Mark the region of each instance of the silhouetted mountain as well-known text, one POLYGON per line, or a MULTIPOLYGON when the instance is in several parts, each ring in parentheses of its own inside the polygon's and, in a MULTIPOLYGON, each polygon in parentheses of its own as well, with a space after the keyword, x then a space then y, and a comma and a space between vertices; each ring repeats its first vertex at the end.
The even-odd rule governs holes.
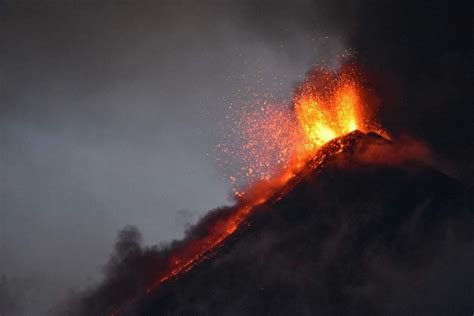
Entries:
POLYGON ((266 203, 256 208, 234 234, 208 258, 189 271, 167 282, 125 311, 124 315, 469 315, 474 311, 474 275, 471 270, 474 265, 474 215, 471 191, 459 182, 428 165, 415 145, 394 144, 373 133, 354 132, 326 145, 313 162, 280 193, 266 203))

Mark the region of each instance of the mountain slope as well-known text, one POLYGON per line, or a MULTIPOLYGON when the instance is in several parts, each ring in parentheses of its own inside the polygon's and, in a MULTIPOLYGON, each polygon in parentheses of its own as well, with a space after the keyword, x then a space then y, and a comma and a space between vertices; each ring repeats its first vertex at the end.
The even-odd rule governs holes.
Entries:
POLYGON ((277 196, 256 209, 230 238, 211 256, 186 273, 166 282, 153 293, 125 311, 125 315, 377 315, 402 315, 470 314, 474 309, 474 274, 471 270, 474 265, 474 217, 471 191, 458 182, 422 162, 416 150, 390 143, 377 135, 355 132, 329 144, 320 156, 277 196))

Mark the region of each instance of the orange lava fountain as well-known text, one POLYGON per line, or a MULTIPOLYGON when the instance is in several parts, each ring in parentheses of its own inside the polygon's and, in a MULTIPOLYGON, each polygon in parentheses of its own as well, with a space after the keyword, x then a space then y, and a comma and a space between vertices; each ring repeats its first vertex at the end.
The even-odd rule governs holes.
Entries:
MULTIPOLYGON (((173 250, 166 260, 164 267, 158 271, 154 279, 145 290, 147 294, 166 281, 188 271, 197 263, 212 255, 225 239, 232 235, 255 207, 266 202, 281 190, 314 156, 320 147, 329 141, 357 129, 364 131, 375 128, 369 122, 368 108, 364 98, 365 92, 358 80, 359 73, 354 66, 350 64, 337 72, 321 69, 311 71, 295 91, 292 101, 282 107, 271 105, 266 100, 258 106, 256 111, 244 112, 234 119, 231 130, 234 134, 232 142, 217 145, 217 149, 233 159, 238 158, 240 165, 238 172, 230 176, 237 202, 235 206, 224 210, 221 214, 204 222, 204 232, 198 237, 190 238, 173 250), (246 180, 248 188, 244 191, 237 188, 241 179, 246 180)), ((231 160, 220 159, 219 163, 226 167, 231 160)), ((110 315, 119 315, 120 309, 110 315)))
MULTIPOLYGON (((373 99, 361 83, 363 77, 358 67, 353 64, 346 64, 338 72, 325 69, 314 69, 308 73, 306 79, 297 86, 290 102, 272 102, 268 97, 256 100, 256 104, 249 110, 244 107, 238 107, 236 111, 225 124, 227 139, 216 148, 224 155, 219 155, 218 162, 224 170, 231 170, 229 177, 237 197, 241 197, 255 191, 255 183, 274 182, 280 175, 297 172, 316 152, 320 147, 329 141, 357 129, 362 131, 375 130, 380 132, 373 122, 371 111, 373 99)), ((230 110, 235 111, 235 107, 230 110)))

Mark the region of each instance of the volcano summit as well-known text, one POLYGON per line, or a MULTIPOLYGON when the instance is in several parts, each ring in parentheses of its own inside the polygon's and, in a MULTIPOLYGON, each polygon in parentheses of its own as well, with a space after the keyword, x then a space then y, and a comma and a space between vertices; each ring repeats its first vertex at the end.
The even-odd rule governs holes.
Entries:
MULTIPOLYGON (((152 291, 126 303, 116 314, 122 315, 401 315, 466 315, 474 311, 474 280, 470 272, 474 263, 474 216, 471 189, 425 163, 424 151, 414 145, 392 143, 376 134, 356 131, 335 139, 323 146, 309 163, 279 191, 263 203, 255 206, 230 235, 189 267, 167 279, 152 291)), ((117 245, 117 256, 110 266, 108 278, 101 286, 80 300, 71 315, 97 315, 110 313, 117 304, 124 304, 125 293, 135 293, 152 278, 157 267, 173 250, 142 249, 137 242, 137 232, 125 230, 117 245)), ((195 227, 185 243, 201 234, 236 208, 225 208, 213 212, 195 227)))

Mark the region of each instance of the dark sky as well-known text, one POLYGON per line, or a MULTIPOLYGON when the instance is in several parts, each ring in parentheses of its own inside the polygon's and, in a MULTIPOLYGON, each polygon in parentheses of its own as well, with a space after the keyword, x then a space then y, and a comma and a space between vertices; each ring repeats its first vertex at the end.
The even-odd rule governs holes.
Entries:
POLYGON ((1 113, 2 139, 1 173, 2 192, 0 274, 6 276, 15 292, 27 297, 24 313, 42 313, 69 289, 74 289, 96 280, 111 251, 117 231, 125 225, 135 225, 143 232, 145 243, 154 244, 181 237, 187 224, 194 222, 209 209, 228 203, 229 184, 215 164, 211 150, 219 138, 217 123, 223 119, 231 101, 242 97, 240 90, 251 87, 258 91, 271 91, 278 96, 288 97, 293 85, 315 63, 323 58, 330 61, 347 48, 348 26, 332 22, 334 8, 323 2, 300 1, 283 3, 245 1, 233 2, 144 1, 2 1, 1 51, 2 108, 1 113))
POLYGON ((38 316, 68 290, 95 281, 111 250, 117 231, 125 225, 134 224, 143 234, 145 243, 154 244, 181 237, 187 224, 194 222, 209 209, 228 203, 229 185, 214 163, 211 150, 219 138, 217 123, 225 117, 230 102, 241 97, 247 87, 288 97, 293 86, 311 66, 323 58, 333 65, 336 55, 348 49, 354 51, 361 62, 371 68, 372 84, 383 100, 380 118, 386 127, 398 134, 405 133, 421 139, 432 147, 447 171, 470 183, 473 175, 472 74, 472 38, 469 12, 457 5, 434 1, 419 3, 387 1, 211 1, 60 1, 0 1, 0 56, 2 152, 1 159, 1 223, 0 274, 17 281, 17 290, 30 299, 25 314, 33 309, 38 316))

